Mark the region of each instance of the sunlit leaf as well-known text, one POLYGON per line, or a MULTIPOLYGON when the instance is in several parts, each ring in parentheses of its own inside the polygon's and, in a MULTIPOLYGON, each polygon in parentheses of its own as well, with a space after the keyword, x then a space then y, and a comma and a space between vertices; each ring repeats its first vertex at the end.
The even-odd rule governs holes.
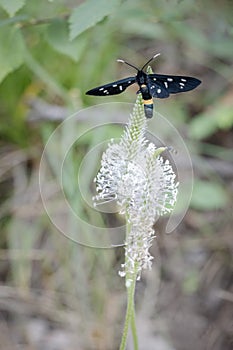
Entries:
POLYGON ((22 8, 25 4, 26 0, 0 0, 0 6, 8 13, 10 17, 14 16, 17 11, 22 8))
POLYGON ((194 184, 192 197, 191 200, 191 206, 196 209, 201 210, 207 210, 222 209, 226 206, 227 202, 227 195, 224 189, 219 183, 215 182, 205 181, 201 180, 197 180, 194 184))
POLYGON ((0 82, 10 73, 19 67, 23 63, 24 47, 24 42, 20 32, 17 28, 13 27, 2 27, 0 33, 0 82))
POLYGON ((69 38, 68 27, 65 21, 59 20, 57 20, 52 22, 50 26, 48 28, 47 35, 47 39, 50 45, 58 52, 70 57, 72 59, 77 62, 86 46, 87 42, 86 43, 86 38, 80 37, 72 41, 69 41, 69 38))
POLYGON ((233 110, 232 95, 229 94, 229 97, 219 100, 210 108, 205 112, 201 114, 190 122, 189 129, 189 135, 194 138, 200 140, 210 136, 220 129, 225 130, 230 129, 233 125, 233 110))
POLYGON ((75 8, 71 15, 69 20, 70 26, 70 40, 74 39, 80 34, 89 28, 93 26, 115 11, 117 6, 120 2, 119 0, 97 0, 99 1, 93 0, 87 0, 79 6, 75 8))

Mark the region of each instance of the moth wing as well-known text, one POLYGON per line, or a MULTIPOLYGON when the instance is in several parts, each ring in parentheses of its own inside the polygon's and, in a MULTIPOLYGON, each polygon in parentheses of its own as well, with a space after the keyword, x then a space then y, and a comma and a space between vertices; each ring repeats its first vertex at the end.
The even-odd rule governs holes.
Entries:
POLYGON ((162 81, 161 81, 156 78, 155 80, 154 77, 151 75, 149 75, 148 84, 150 92, 152 97, 159 98, 165 98, 169 97, 169 93, 167 89, 165 87, 162 81))
POLYGON ((189 91, 195 89, 201 82, 200 80, 193 77, 185 76, 162 75, 160 75, 162 74, 150 74, 149 77, 150 81, 151 81, 156 84, 158 84, 168 91, 169 94, 174 94, 189 91))
POLYGON ((86 92, 87 95, 104 96, 110 95, 114 95, 122 93, 125 89, 137 81, 135 77, 129 77, 124 79, 123 79, 107 84, 99 86, 90 90, 86 92))

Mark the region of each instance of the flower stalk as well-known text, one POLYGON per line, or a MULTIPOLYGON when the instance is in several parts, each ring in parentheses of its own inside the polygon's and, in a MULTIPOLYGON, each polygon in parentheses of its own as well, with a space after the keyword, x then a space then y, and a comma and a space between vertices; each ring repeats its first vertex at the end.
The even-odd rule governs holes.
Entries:
POLYGON ((134 350, 138 349, 137 335, 135 321, 134 298, 136 281, 140 279, 141 275, 143 269, 151 269, 153 257, 149 251, 153 241, 155 234, 153 227, 156 219, 160 216, 171 212, 176 201, 178 183, 175 180, 175 175, 169 161, 162 158, 161 154, 167 147, 156 148, 154 144, 149 142, 145 137, 145 133, 147 129, 147 120, 145 116, 143 102, 141 94, 138 94, 137 99, 128 123, 118 144, 111 141, 102 157, 100 170, 95 178, 97 194, 94 199, 97 203, 115 200, 118 204, 120 213, 126 216, 127 229, 125 243, 125 262, 121 265, 122 269, 118 272, 121 277, 125 277, 125 283, 127 290, 127 309, 121 345, 119 350, 124 350, 126 346, 127 337, 129 326, 131 327, 134 343, 134 350))

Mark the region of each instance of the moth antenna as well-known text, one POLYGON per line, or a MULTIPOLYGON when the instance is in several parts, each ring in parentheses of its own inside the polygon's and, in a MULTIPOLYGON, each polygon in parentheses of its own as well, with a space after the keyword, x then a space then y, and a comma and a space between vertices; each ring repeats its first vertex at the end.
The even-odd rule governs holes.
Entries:
POLYGON ((135 66, 121 59, 117 59, 117 62, 119 62, 127 64, 129 66, 130 66, 138 71, 139 69, 135 66))
POLYGON ((159 53, 157 54, 156 54, 145 63, 141 69, 142 70, 153 60, 161 54, 159 53))

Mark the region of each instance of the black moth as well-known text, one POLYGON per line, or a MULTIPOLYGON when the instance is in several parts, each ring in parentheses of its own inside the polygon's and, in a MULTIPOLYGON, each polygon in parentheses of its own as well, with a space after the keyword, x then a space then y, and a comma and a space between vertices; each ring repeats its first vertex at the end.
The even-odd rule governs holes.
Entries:
POLYGON ((103 96, 114 95, 122 93, 127 87, 135 83, 139 84, 139 91, 142 95, 144 106, 145 114, 147 118, 152 118, 153 114, 153 102, 152 97, 157 98, 167 98, 170 94, 174 94, 189 91, 194 89, 202 82, 194 77, 182 76, 165 75, 157 74, 147 74, 142 70, 154 59, 160 54, 156 54, 139 69, 133 65, 127 62, 122 60, 117 60, 132 67, 137 70, 137 75, 133 77, 130 77, 123 79, 107 84, 94 88, 86 92, 87 95, 103 96))

